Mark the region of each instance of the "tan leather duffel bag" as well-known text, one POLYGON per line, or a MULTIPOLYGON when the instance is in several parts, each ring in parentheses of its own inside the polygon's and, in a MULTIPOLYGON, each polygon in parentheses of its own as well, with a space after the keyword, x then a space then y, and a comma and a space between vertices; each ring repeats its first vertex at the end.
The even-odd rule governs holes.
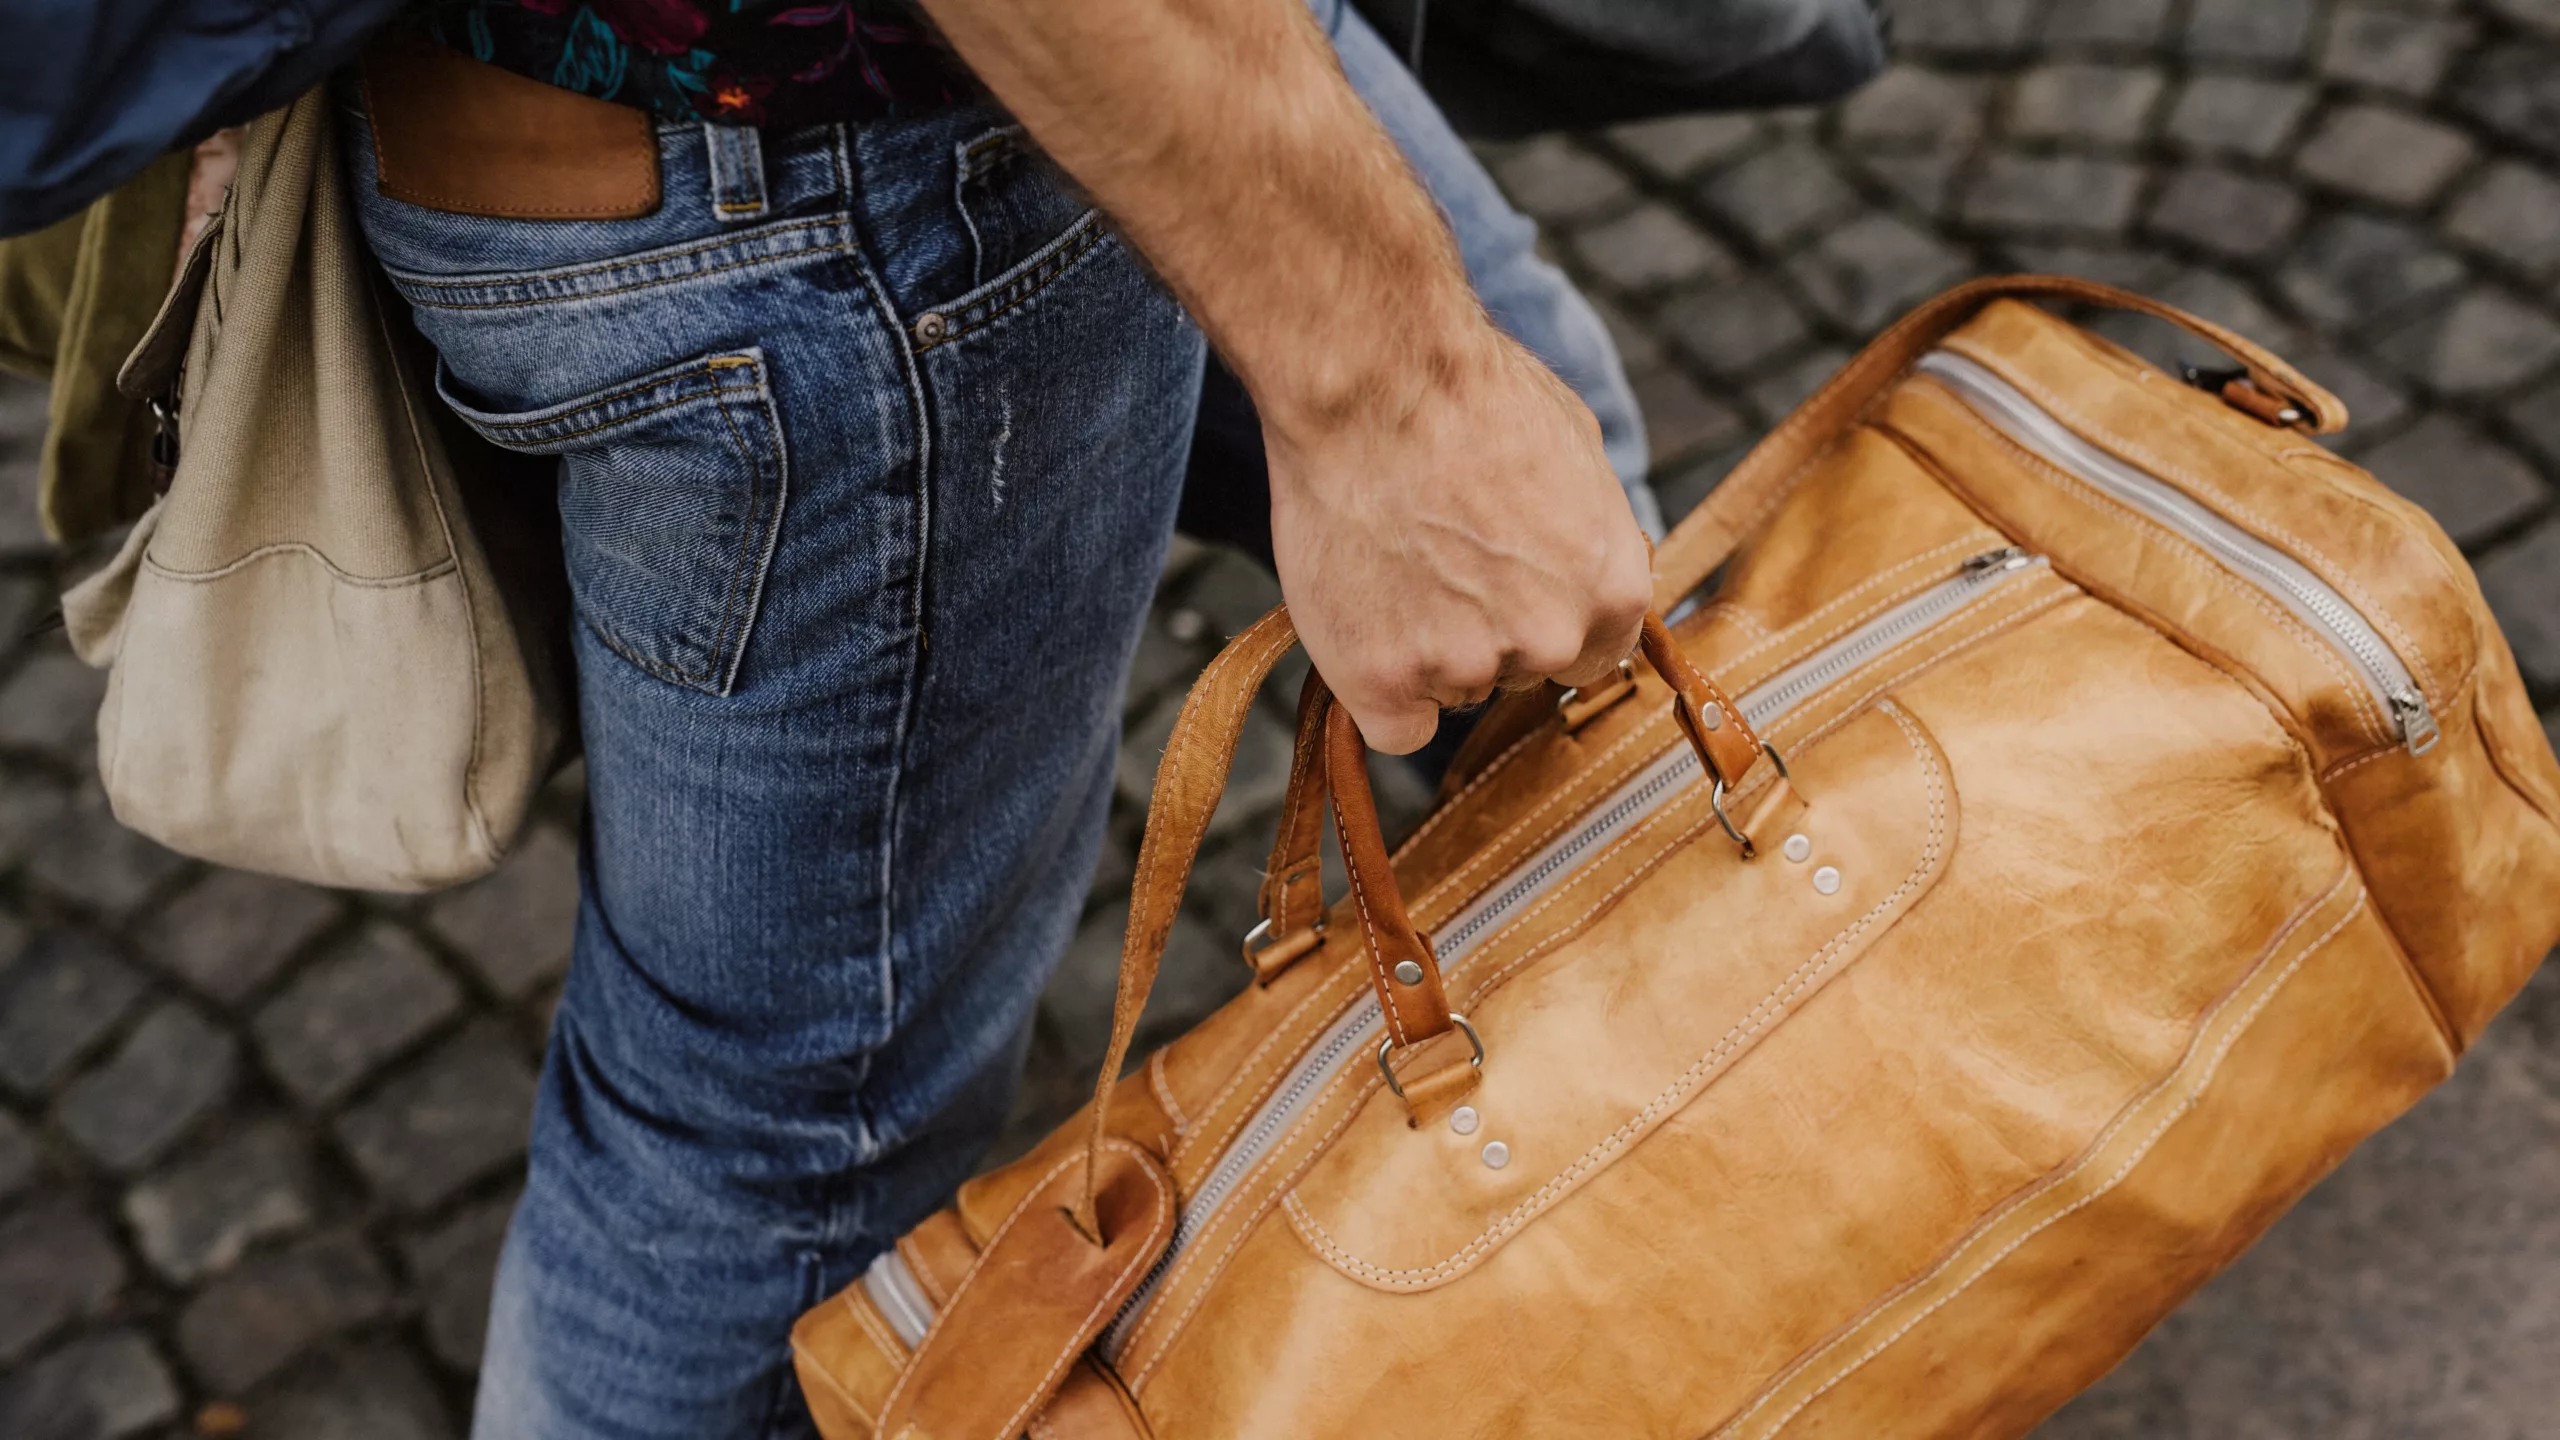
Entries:
MULTIPOLYGON (((2560 773, 2470 572, 2427 517, 2309 439, 2345 421, 2336 399, 2248 341, 2136 297, 2075 281, 2024 277, 1966 285, 1905 318, 1775 432, 1657 554, 1665 609, 1724 566, 1710 601, 1675 627, 1648 626, 1644 671, 1596 694, 1506 700, 1467 747, 1433 816, 1388 864, 1350 724, 1312 683, 1249 991, 1105 1092, 1095 1112, 962 1192, 794 1332, 803 1389, 832 1440, 1012 1438, 2016 1436, 2093 1380, 2350 1150, 2431 1087, 2560 935, 2560 773), (2111 303, 2175 319, 2245 366, 2207 393, 2014 297, 2111 303), (1317 901, 1317 787, 1328 774, 1353 892, 1326 916, 1317 901)), ((1247 707, 1292 634, 1279 611, 1236 639, 1195 686, 1161 766, 1139 861, 1107 1077, 1117 1073, 1247 707)))

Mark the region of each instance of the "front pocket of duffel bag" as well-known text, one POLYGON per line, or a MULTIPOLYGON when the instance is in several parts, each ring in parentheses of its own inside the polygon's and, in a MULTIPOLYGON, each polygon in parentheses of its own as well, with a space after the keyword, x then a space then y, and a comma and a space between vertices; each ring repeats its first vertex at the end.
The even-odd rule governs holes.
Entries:
POLYGON ((757 614, 787 489, 785 451, 762 351, 750 348, 693 359, 567 402, 515 415, 476 409, 440 370, 438 387, 447 404, 489 441, 514 451, 561 456, 560 507, 568 571, 578 616, 614 653, 661 680, 714 694, 730 693, 757 614))

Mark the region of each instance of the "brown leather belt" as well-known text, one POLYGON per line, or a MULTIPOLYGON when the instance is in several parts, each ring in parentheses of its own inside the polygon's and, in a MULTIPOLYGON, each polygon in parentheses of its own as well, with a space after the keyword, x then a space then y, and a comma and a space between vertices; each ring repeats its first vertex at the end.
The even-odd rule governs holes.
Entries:
POLYGON ((585 96, 480 62, 441 46, 412 41, 379 45, 362 60, 362 84, 371 121, 380 194, 423 207, 473 216, 541 220, 631 219, 653 213, 662 200, 657 148, 652 117, 641 109, 585 96))

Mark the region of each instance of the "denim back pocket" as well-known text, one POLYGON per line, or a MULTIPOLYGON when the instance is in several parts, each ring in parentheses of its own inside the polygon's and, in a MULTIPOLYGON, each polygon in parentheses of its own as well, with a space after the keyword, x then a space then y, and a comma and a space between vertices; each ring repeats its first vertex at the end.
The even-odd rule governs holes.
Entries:
POLYGON ((787 488, 784 445, 761 351, 752 348, 694 359, 568 402, 525 413, 496 414, 469 406, 440 369, 438 383, 445 402, 485 437, 511 451, 561 456, 560 505, 569 578, 580 618, 616 653, 662 680, 715 694, 730 694, 757 610, 787 488))

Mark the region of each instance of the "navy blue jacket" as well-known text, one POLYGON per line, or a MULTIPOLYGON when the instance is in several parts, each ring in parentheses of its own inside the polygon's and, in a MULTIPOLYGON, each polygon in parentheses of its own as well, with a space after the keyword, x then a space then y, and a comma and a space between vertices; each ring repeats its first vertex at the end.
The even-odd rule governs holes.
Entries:
POLYGON ((0 237, 34 230, 81 209, 171 149, 290 102, 354 56, 367 36, 397 10, 402 0, 0 0, 0 237))

